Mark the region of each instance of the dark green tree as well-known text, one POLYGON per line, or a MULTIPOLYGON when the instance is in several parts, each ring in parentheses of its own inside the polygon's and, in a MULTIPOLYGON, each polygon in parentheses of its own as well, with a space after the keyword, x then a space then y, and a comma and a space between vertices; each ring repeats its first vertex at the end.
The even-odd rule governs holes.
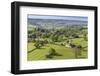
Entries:
POLYGON ((34 45, 38 50, 42 45, 40 40, 37 40, 34 45))

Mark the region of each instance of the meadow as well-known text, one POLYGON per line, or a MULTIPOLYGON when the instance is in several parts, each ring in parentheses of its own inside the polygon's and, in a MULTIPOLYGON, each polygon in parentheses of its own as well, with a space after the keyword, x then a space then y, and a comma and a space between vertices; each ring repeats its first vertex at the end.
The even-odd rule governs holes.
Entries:
POLYGON ((87 25, 66 25, 68 26, 64 26, 64 28, 58 27, 56 26, 52 28, 48 29, 37 27, 30 28, 29 26, 28 31, 28 43, 27 48, 28 50, 27 55, 28 53, 27 57, 28 62, 29 61, 44 60, 53 60, 62 59, 60 60, 65 59, 83 59, 88 58, 88 49, 87 51, 88 45, 87 29, 87 25))

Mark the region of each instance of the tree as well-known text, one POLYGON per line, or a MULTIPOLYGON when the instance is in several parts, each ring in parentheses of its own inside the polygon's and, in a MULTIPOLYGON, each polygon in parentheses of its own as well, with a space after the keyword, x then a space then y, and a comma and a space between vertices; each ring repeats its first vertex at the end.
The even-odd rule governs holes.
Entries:
POLYGON ((78 56, 81 56, 82 52, 82 46, 80 45, 78 46, 76 46, 75 49, 75 58, 78 58, 78 56))
POLYGON ((39 49, 42 45, 40 41, 41 40, 37 40, 34 45, 35 47, 39 49))
POLYGON ((82 51, 82 46, 80 44, 78 47, 77 45, 78 50, 78 54, 80 57, 82 52, 81 49, 82 51))
POLYGON ((49 53, 45 56, 48 58, 53 58, 53 57, 56 53, 55 49, 51 48, 50 47, 49 53))
POLYGON ((53 42, 57 42, 59 37, 59 35, 57 34, 53 34, 52 36, 51 34, 51 39, 53 42))
POLYGON ((52 56, 53 55, 56 53, 56 50, 53 48, 50 48, 49 52, 52 56))
POLYGON ((48 42, 47 38, 46 40, 45 38, 44 43, 47 44, 48 42))
POLYGON ((79 38, 79 35, 75 34, 73 34, 72 37, 75 38, 79 38))
POLYGON ((84 34, 84 40, 87 41, 88 40, 87 35, 88 34, 84 34))
POLYGON ((40 41, 41 46, 44 46, 45 41, 44 43, 44 41, 40 41))
POLYGON ((59 37, 58 34, 54 36, 54 41, 57 42, 59 37))

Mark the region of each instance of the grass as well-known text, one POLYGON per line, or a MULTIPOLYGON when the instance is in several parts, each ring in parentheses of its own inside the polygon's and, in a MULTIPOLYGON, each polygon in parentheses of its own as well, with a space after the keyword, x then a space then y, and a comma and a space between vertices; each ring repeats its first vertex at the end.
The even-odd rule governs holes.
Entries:
MULTIPOLYGON (((56 52, 62 55, 63 56, 56 56, 52 58, 55 59, 67 59, 74 58, 74 56, 73 49, 69 48, 71 49, 67 48, 65 48, 65 47, 51 44, 46 44, 48 45, 44 46, 39 49, 37 49, 28 54, 28 60, 47 60, 49 59, 44 56, 47 55, 49 51, 50 47, 55 48, 56 52)), ((29 45, 33 46, 32 43, 29 43, 29 45)))
MULTIPOLYGON (((34 43, 28 43, 28 50, 29 54, 28 52, 28 58, 27 56, 28 61, 32 61, 36 60, 34 61, 39 60, 50 60, 63 59, 75 59, 75 49, 73 48, 67 48, 63 46, 52 44, 47 44, 42 47, 39 49, 35 49, 34 43), (53 56, 53 58, 52 59, 48 59, 46 56, 48 53, 50 49, 50 48, 54 48, 58 54, 61 54, 63 56, 53 56), (32 50, 31 52, 29 51, 32 50)), ((83 40, 85 39, 82 38, 77 38, 72 40, 74 44, 81 45, 81 46, 86 48, 82 49, 82 55, 78 57, 80 58, 78 59, 83 58, 87 58, 87 42, 83 40)))

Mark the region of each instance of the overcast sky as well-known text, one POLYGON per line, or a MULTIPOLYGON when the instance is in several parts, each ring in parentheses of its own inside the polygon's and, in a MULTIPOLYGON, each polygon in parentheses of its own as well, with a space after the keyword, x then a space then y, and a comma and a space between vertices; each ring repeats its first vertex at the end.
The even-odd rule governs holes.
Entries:
POLYGON ((58 19, 69 20, 73 20, 84 21, 88 21, 88 17, 78 16, 55 16, 43 15, 28 15, 28 19, 58 19))

